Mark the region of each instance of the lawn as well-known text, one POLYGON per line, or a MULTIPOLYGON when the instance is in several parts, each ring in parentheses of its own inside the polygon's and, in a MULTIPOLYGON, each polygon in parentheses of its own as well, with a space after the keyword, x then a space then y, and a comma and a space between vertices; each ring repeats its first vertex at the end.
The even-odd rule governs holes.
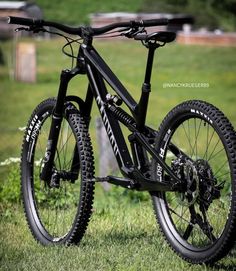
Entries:
MULTIPOLYGON (((158 231, 150 202, 146 197, 142 201, 138 195, 133 201, 122 189, 114 189, 108 193, 104 193, 98 185, 96 192, 94 209, 92 219, 87 232, 80 246, 71 248, 55 247, 46 248, 37 244, 32 238, 25 222, 20 205, 6 205, 0 204, 0 270, 148 270, 227 270, 232 270, 236 264, 235 252, 211 269, 204 266, 191 266, 179 259, 168 247, 158 231)), ((161 120, 173 106, 185 100, 194 99, 202 99, 214 104, 226 114, 234 126, 236 126, 235 104, 236 100, 236 48, 189 46, 172 44, 160 49, 157 53, 154 65, 150 109, 148 113, 148 124, 156 128, 160 125, 161 120), (209 87, 181 87, 178 83, 207 83, 209 87), (177 87, 165 87, 167 83, 175 83, 177 87)), ((37 84, 30 84, 15 82, 9 79, 9 70, 7 65, 0 67, 0 137, 0 162, 10 157, 19 157, 22 133, 18 128, 25 126, 31 112, 40 101, 56 94, 60 70, 70 66, 70 60, 59 52, 64 41, 60 40, 36 40, 38 69, 37 84)), ((96 41, 97 50, 101 53, 124 84, 134 96, 138 99, 143 78, 146 58, 146 49, 136 42, 126 42, 116 41, 116 43, 96 41)), ((18 186, 19 176, 11 166, 0 167, 0 187, 5 183, 13 180, 18 186)), ((84 96, 86 88, 86 79, 82 77, 72 81, 69 92, 84 96)), ((5 43, 0 45, 4 52, 5 63, 10 63, 9 59, 12 51, 12 44, 5 43)), ((95 117, 91 124, 91 132, 96 151, 95 117)), ((99 112, 94 107, 92 115, 97 116, 99 112)))
POLYGON ((122 189, 115 189, 105 195, 98 186, 96 191, 98 195, 94 205, 93 214, 86 234, 79 247, 66 248, 62 247, 43 247, 35 242, 31 236, 24 219, 21 207, 12 208, 11 212, 4 212, 2 221, 0 224, 0 262, 1 266, 0 270, 66 270, 70 271, 77 270, 85 271, 92 270, 100 271, 107 270, 137 271, 138 270, 173 270, 178 271, 187 270, 191 271, 214 270, 232 270, 236 264, 235 252, 211 268, 200 265, 193 266, 183 261, 176 256, 167 245, 159 231, 152 210, 150 201, 135 202, 125 195, 122 189))
POLYGON ((145 1, 141 0, 131 0, 127 1, 125 0, 113 1, 105 0, 101 1, 85 0, 69 0, 65 3, 60 1, 52 0, 53 1, 42 0, 38 0, 37 3, 43 10, 44 18, 48 20, 55 20, 55 18, 60 22, 69 24, 78 25, 86 23, 88 24, 90 20, 88 15, 93 13, 110 12, 115 12, 119 11, 128 12, 140 12, 145 1))
MULTIPOLYGON (((194 46, 183 46, 175 44, 171 44, 157 51, 153 69, 152 92, 150 98, 150 105, 147 118, 147 123, 157 129, 162 119, 172 107, 185 100, 194 99, 202 99, 214 104, 222 110, 230 120, 235 127, 236 125, 235 105, 236 97, 235 93, 236 85, 236 48, 225 48, 194 46), (167 83, 207 83, 210 87, 165 87, 167 83)), ((70 67, 70 59, 63 55, 60 49, 65 41, 61 40, 46 41, 44 40, 36 40, 38 69, 37 80, 37 84, 29 84, 16 82, 9 79, 9 70, 6 65, 0 67, 0 93, 1 97, 0 104, 0 129, 1 133, 0 150, 0 162, 10 157, 19 157, 22 133, 18 128, 25 126, 30 115, 34 107, 42 100, 56 95, 59 79, 61 69, 70 67)), ((138 100, 144 73, 147 50, 137 42, 126 42, 116 41, 115 45, 111 42, 103 42, 99 41, 97 44, 97 49, 109 64, 134 97, 138 100)), ((82 76, 81 78, 76 79, 70 84, 69 93, 84 96, 87 85, 86 77, 82 76)), ((4 51, 5 62, 10 63, 12 48, 12 44, 1 44, 4 51)), ((94 135, 95 122, 93 117, 91 134, 94 135)), ((100 114, 95 107, 92 115, 96 116, 100 114)))

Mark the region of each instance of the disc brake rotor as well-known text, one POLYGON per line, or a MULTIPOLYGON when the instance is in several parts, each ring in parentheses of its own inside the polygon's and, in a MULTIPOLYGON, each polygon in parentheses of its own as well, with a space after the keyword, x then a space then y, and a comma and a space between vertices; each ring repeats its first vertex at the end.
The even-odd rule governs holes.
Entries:
POLYGON ((180 179, 185 180, 186 184, 186 191, 183 193, 176 193, 176 197, 180 205, 189 207, 195 204, 199 196, 199 183, 200 181, 198 176, 198 172, 194 162, 182 156, 180 156, 180 157, 173 161, 172 162, 172 169, 173 169, 175 173, 180 179))

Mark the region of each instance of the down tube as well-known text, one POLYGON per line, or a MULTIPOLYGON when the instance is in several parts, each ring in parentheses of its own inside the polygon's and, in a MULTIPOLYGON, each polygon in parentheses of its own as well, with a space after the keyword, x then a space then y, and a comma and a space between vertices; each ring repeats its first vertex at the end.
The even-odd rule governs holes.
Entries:
POLYGON ((106 130, 109 140, 116 158, 121 171, 126 177, 128 177, 131 167, 133 167, 133 163, 125 141, 122 131, 119 124, 118 120, 114 118, 104 105, 104 101, 106 97, 107 91, 104 81, 100 74, 87 63, 88 78, 96 101, 106 130))

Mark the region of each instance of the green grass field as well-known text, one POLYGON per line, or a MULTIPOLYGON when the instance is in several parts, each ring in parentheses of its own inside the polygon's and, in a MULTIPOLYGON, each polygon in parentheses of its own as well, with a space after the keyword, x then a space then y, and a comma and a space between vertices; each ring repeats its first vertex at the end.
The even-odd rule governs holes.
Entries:
POLYGON ((235 270, 236 260, 235 250, 223 260, 212 267, 207 267, 203 265, 199 265, 193 266, 181 260, 170 250, 158 229, 152 209, 151 203, 146 201, 133 203, 123 193, 121 189, 116 189, 109 193, 104 195, 99 187, 95 190, 98 194, 95 203, 92 218, 85 236, 81 242, 80 246, 67 248, 63 247, 44 247, 36 243, 32 237, 27 227, 23 214, 22 208, 18 206, 12 207, 11 212, 4 211, 1 219, 0 228, 0 261, 1 265, 0 270, 66 270, 70 271, 77 270, 85 271, 100 270, 120 270, 125 271, 150 270, 171 270, 180 271, 187 270, 192 271, 215 270, 235 270))
MULTIPOLYGON (((152 91, 150 98, 150 106, 147 119, 148 124, 156 128, 159 126, 161 120, 172 107, 185 100, 194 99, 202 99, 214 104, 222 110, 231 121, 234 126, 236 125, 235 104, 236 98, 235 94, 236 82, 235 74, 236 68, 236 48, 226 48, 190 46, 183 46, 175 44, 171 44, 157 51, 153 70, 152 91), (165 87, 165 83, 205 83, 209 84, 209 88, 173 87, 165 87)), ((35 41, 37 49, 37 59, 38 65, 37 84, 29 84, 17 82, 9 80, 10 69, 6 66, 0 66, 0 81, 1 79, 0 92, 1 97, 0 104, 0 128, 1 134, 0 151, 0 162, 4 160, 10 156, 15 157, 19 155, 22 133, 17 128, 25 126, 30 115, 34 107, 42 100, 56 95, 57 91, 60 73, 61 69, 70 67, 70 60, 61 53, 60 49, 63 44, 63 40, 43 41, 35 41)), ((116 43, 108 42, 97 42, 97 48, 98 50, 134 97, 138 100, 141 86, 144 75, 145 65, 147 50, 137 42, 124 42, 116 41, 116 43)), ((83 77, 73 80, 69 87, 69 94, 75 94, 84 96, 87 85, 86 77, 82 76, 83 77)), ((6 62, 10 63, 12 48, 12 44, 3 44, 4 56, 6 62)), ((95 107, 93 114, 95 116, 100 115, 95 107)), ((94 129, 95 125, 93 120, 92 125, 92 135, 94 135, 94 129)))
MULTIPOLYGON (((96 188, 94 212, 87 233, 80 246, 71 248, 55 247, 46 248, 39 245, 33 240, 26 225, 21 206, 17 205, 11 206, 0 204, 0 270, 233 270, 236 265, 235 252, 210 269, 204 266, 191 266, 181 260, 169 249, 157 228, 150 201, 134 202, 120 189, 113 189, 109 194, 104 194, 100 187, 96 188)), ((150 101, 150 109, 148 113, 148 124, 156 128, 160 125, 161 120, 173 106, 185 100, 194 99, 202 99, 214 104, 226 114, 236 128, 236 116, 235 112, 236 96, 236 48, 189 46, 171 44, 157 51, 153 72, 152 91, 150 101), (166 83, 209 83, 209 88, 173 87, 164 87, 166 83)), ((36 40, 38 69, 37 84, 30 84, 15 82, 9 79, 9 66, 12 49, 12 44, 8 43, 1 44, 4 54, 6 65, 0 67, 0 162, 10 157, 19 157, 22 138, 22 132, 17 128, 25 126, 34 107, 42 100, 56 95, 60 69, 70 67, 70 60, 60 53, 60 48, 63 44, 63 40, 36 40)), ((132 94, 138 99, 143 78, 147 51, 138 42, 104 42, 98 41, 96 45, 98 50, 132 94)), ((69 93, 84 96, 86 88, 86 78, 82 77, 74 80, 70 86, 69 93)), ((15 178, 15 183, 19 184, 19 176, 15 174, 8 175, 12 167, 0 167, 0 188, 4 182, 15 178)), ((96 146, 95 123, 94 117, 91 124, 92 139, 96 146)), ((98 111, 94 107, 92 116, 98 116, 98 111)))
POLYGON ((121 0, 117 1, 103 0, 67 0, 66 2, 55 0, 47 1, 49 0, 37 0, 36 3, 42 10, 44 19, 51 20, 56 20, 59 22, 73 25, 88 24, 90 23, 90 14, 100 13, 121 12, 141 13, 145 12, 154 13, 179 13, 192 15, 195 19, 194 28, 203 27, 207 26, 210 30, 219 29, 226 31, 235 31, 236 27, 235 20, 234 0, 219 3, 216 1, 197 1, 187 0, 183 1, 163 0, 155 1, 157 0, 121 0), (196 10, 201 10, 202 12, 196 14, 196 10))
POLYGON ((140 11, 144 1, 142 0, 133 0, 125 1, 127 0, 113 1, 106 0, 100 1, 83 0, 79 1, 75 0, 69 0, 65 5, 65 2, 57 1, 38 0, 37 3, 43 10, 44 14, 44 17, 51 20, 55 20, 56 17, 60 22, 64 22, 72 24, 77 25, 84 23, 89 23, 89 14, 93 13, 110 12, 124 11, 125 12, 136 12, 140 11))

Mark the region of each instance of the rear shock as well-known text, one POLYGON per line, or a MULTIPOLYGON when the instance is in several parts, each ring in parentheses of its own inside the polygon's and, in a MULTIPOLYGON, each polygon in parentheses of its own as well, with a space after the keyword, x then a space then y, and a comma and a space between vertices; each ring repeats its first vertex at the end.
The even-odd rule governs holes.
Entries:
POLYGON ((113 105, 108 104, 108 108, 110 111, 119 121, 132 130, 135 128, 136 128, 136 123, 134 119, 127 113, 121 108, 113 105))

